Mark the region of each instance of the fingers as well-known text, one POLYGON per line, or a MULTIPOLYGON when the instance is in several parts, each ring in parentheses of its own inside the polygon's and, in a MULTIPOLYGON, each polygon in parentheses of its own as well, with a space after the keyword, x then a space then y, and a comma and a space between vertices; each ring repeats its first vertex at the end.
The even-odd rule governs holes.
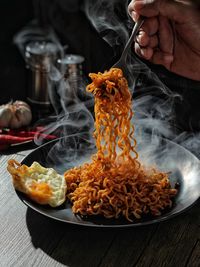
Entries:
POLYGON ((135 52, 140 56, 148 60, 153 56, 153 49, 157 47, 158 45, 158 39, 157 32, 159 27, 158 20, 157 18, 149 18, 147 19, 146 19, 136 39, 137 43, 135 45, 135 52))
POLYGON ((132 17, 133 21, 137 22, 136 21, 138 20, 139 16, 139 14, 137 12, 133 11, 131 11, 130 16, 132 17))
MULTIPOLYGON (((171 67, 171 65, 174 59, 172 51, 170 51, 170 49, 161 50, 160 47, 159 41, 157 35, 156 35, 149 37, 145 32, 141 32, 138 36, 137 38, 137 42, 135 44, 135 50, 136 54, 145 59, 155 64, 159 64, 165 66, 169 71, 171 67)), ((170 46, 172 49, 173 50, 172 46, 170 46)))
POLYGON ((128 10, 132 17, 136 21, 140 14, 146 16, 145 20, 136 39, 135 48, 135 52, 141 57, 152 62, 152 63, 164 65, 169 70, 173 61, 174 39, 172 26, 170 20, 166 17, 161 15, 161 9, 163 13, 167 11, 163 11, 167 4, 170 5, 172 1, 160 0, 135 0, 130 3, 128 10), (146 15, 146 10, 148 11, 146 15))
POLYGON ((174 47, 174 35, 171 23, 167 18, 163 16, 159 16, 159 34, 158 32, 159 40, 159 46, 160 50, 166 53, 171 54, 173 53, 174 47))
POLYGON ((147 60, 155 64, 163 65, 164 66, 169 70, 171 69, 171 65, 174 59, 173 55, 171 54, 166 53, 162 51, 158 48, 154 49, 150 47, 140 47, 138 43, 135 43, 135 51, 138 55, 146 60, 147 60))
POLYGON ((139 45, 141 47, 145 47, 149 45, 150 40, 150 36, 143 31, 140 31, 137 37, 136 36, 136 41, 139 45))
POLYGON ((150 36, 155 34, 158 30, 159 25, 158 18, 156 17, 152 17, 150 18, 146 18, 141 28, 144 31, 149 35, 150 35, 150 36))
MULTIPOLYGON (((154 35, 158 32, 159 26, 159 22, 157 17, 154 17, 150 18, 145 18, 145 20, 140 30, 140 34, 137 38, 138 43, 142 46, 146 46, 150 43, 155 42, 155 38, 156 38, 157 41, 157 37, 152 38, 149 38, 154 35), (149 39, 151 40, 148 40, 149 39)), ((134 11, 132 14, 132 15, 136 21, 137 19, 137 15, 134 11)), ((149 45, 152 47, 153 44, 149 45)), ((154 44, 153 48, 155 46, 154 44)), ((157 43, 156 44, 157 46, 157 43)))
POLYGON ((140 31, 138 36, 137 36, 136 40, 140 47, 147 47, 147 46, 151 48, 154 48, 158 46, 158 39, 157 35, 149 36, 146 32, 142 31, 140 31))
POLYGON ((139 47, 141 46, 137 43, 135 43, 135 50, 136 54, 137 54, 141 57, 147 60, 150 60, 152 58, 153 54, 154 50, 153 52, 153 48, 149 47, 139 47))
POLYGON ((158 6, 158 2, 160 1, 152 0, 132 0, 129 5, 128 7, 128 11, 130 15, 131 16, 132 16, 132 12, 136 12, 137 14, 142 15, 146 17, 150 17, 157 16, 159 13, 158 6))
POLYGON ((169 70, 171 69, 171 65, 174 59, 173 55, 171 54, 169 54, 159 50, 155 51, 154 50, 152 57, 150 61, 155 64, 163 65, 164 66, 169 70))
POLYGON ((189 6, 187 5, 183 2, 179 1, 159 0, 132 0, 129 5, 128 8, 128 12, 133 19, 139 15, 142 15, 148 18, 150 17, 154 17, 160 15, 164 16, 176 22, 183 23, 188 19, 188 15, 190 14, 189 6), (132 16, 134 13, 133 18, 132 16))

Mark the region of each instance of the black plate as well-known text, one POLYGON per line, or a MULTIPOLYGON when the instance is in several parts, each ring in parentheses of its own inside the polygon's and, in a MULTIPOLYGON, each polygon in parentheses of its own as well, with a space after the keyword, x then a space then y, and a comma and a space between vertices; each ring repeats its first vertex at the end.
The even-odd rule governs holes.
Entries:
MULTIPOLYGON (((158 217, 147 217, 140 220, 136 220, 130 223, 122 219, 112 220, 99 217, 93 217, 83 218, 72 213, 71 206, 67 201, 63 205, 58 208, 51 208, 47 206, 39 205, 28 199, 24 194, 17 192, 20 199, 28 206, 43 215, 63 222, 68 223, 86 226, 99 227, 132 227, 150 224, 166 220, 174 216, 179 214, 191 206, 200 197, 200 185, 199 181, 200 173, 200 162, 193 154, 179 145, 165 139, 157 137, 154 137, 145 134, 137 137, 137 147, 140 157, 140 161, 145 162, 144 164, 158 166, 159 170, 170 172, 170 181, 173 187, 178 182, 180 185, 179 192, 175 199, 173 207, 158 217)), ((65 138, 62 138, 49 142, 38 148, 25 157, 22 163, 30 166, 34 160, 46 167, 54 167, 61 175, 67 169, 81 164, 86 161, 89 161, 90 157, 95 152, 95 147, 92 141, 85 135, 78 135, 65 138)))

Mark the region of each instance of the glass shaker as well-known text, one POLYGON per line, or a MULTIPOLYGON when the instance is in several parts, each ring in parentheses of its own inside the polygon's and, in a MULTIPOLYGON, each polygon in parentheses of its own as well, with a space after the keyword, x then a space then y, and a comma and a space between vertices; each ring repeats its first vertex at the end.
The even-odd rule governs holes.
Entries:
POLYGON ((64 112, 64 119, 66 118, 67 125, 63 124, 63 131, 65 136, 76 133, 85 133, 85 137, 88 132, 88 139, 90 136, 90 132, 93 127, 93 119, 92 114, 89 110, 88 103, 93 104, 91 100, 91 94, 87 93, 86 90, 87 80, 83 73, 83 67, 84 57, 79 55, 71 54, 66 54, 63 58, 58 60, 58 68, 60 71, 62 77, 59 82, 58 90, 57 91, 60 97, 60 101, 62 108, 62 115, 64 112))
POLYGON ((30 42, 26 47, 25 52, 25 56, 26 64, 28 72, 28 86, 27 99, 33 111, 35 119, 41 118, 47 116, 53 110, 52 107, 49 96, 54 89, 53 87, 54 85, 49 78, 49 73, 53 64, 55 64, 58 57, 58 48, 55 43, 47 42, 30 42))
POLYGON ((66 54, 62 59, 58 59, 58 67, 62 75, 62 80, 60 85, 59 92, 60 96, 64 102, 63 105, 67 108, 72 105, 83 100, 84 99, 81 99, 84 94, 85 88, 85 84, 83 76, 83 67, 84 57, 80 56, 81 55, 70 54, 66 54))

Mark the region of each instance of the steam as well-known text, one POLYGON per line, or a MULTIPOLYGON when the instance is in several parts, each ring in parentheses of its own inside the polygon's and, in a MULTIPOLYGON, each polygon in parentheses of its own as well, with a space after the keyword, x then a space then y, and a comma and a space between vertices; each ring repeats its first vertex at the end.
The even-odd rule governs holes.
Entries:
MULTIPOLYGON (((69 139, 73 144, 81 132, 82 138, 86 139, 92 144, 91 138, 94 126, 94 119, 90 110, 93 105, 93 99, 85 92, 86 82, 80 75, 75 76, 71 79, 66 79, 64 71, 62 67, 57 65, 57 62, 53 62, 49 67, 48 78, 48 83, 50 83, 48 94, 50 102, 54 109, 55 114, 39 120, 35 123, 35 127, 42 130, 35 136, 34 140, 37 145, 41 145, 44 141, 43 134, 52 134, 52 133, 58 137, 65 137, 59 141, 53 150, 53 155, 51 150, 50 156, 55 159, 63 158, 62 156, 67 149, 69 158, 70 151, 69 146, 69 139)), ((36 21, 33 21, 14 36, 14 43, 16 44, 24 59, 26 61, 25 53, 27 45, 32 42, 49 42, 55 44, 58 52, 57 58, 62 59, 66 53, 67 45, 62 46, 57 36, 52 28, 41 28, 36 21)))
POLYGON ((62 56, 64 51, 67 47, 68 46, 64 46, 64 48, 60 43, 56 34, 52 28, 51 27, 47 28, 41 28, 38 24, 37 20, 33 20, 19 32, 15 35, 13 40, 15 45, 17 46, 23 58, 25 59, 25 49, 28 44, 33 41, 36 42, 46 42, 48 41, 53 43, 57 46, 59 53, 60 51, 60 56, 62 56))
MULTIPOLYGON (((182 101, 182 96, 174 92, 161 82, 155 73, 151 71, 149 67, 130 51, 130 52, 127 62, 127 68, 129 75, 129 86, 134 96, 133 103, 133 109, 135 114, 133 120, 135 127, 135 132, 136 138, 140 137, 142 133, 147 132, 151 135, 153 140, 154 140, 160 136, 170 139, 186 148, 199 157, 200 135, 198 134, 184 132, 177 135, 174 113, 174 105, 175 101, 182 101), (137 93, 135 89, 137 86, 137 93)), ((106 42, 112 47, 114 51, 118 51, 120 46, 120 52, 116 61, 117 61, 120 56, 124 46, 129 37, 129 33, 133 26, 133 25, 127 11, 129 1, 125 0, 126 1, 115 0, 111 1, 101 0, 95 2, 91 0, 85 1, 85 11, 92 24, 106 42)))
MULTIPOLYGON (((76 88, 70 81, 65 79, 62 71, 55 65, 53 65, 49 74, 49 79, 54 85, 55 90, 49 93, 50 100, 53 105, 55 112, 55 116, 51 116, 42 120, 38 121, 36 125, 43 125, 45 134, 55 133, 58 137, 64 137, 49 151, 49 159, 60 164, 68 162, 68 168, 71 161, 75 165, 79 163, 76 161, 77 157, 84 161, 86 159, 85 154, 91 154, 94 149, 94 142, 92 135, 94 128, 94 121, 92 111, 94 103, 92 99, 85 91, 87 81, 78 77, 76 81, 76 88)), ((198 156, 200 156, 198 152, 200 135, 189 134, 185 132, 177 136, 174 123, 175 119, 174 114, 174 103, 177 98, 181 101, 182 99, 181 95, 173 92, 159 80, 155 73, 150 70, 147 65, 143 62, 130 51, 127 61, 127 68, 129 75, 129 83, 130 89, 134 96, 133 102, 135 133, 136 139, 140 141, 143 136, 145 138, 146 133, 150 134, 153 146, 160 145, 160 136, 170 139, 184 146, 198 156)), ((127 12, 128 1, 114 0, 113 1, 101 0, 96 1, 90 0, 86 0, 84 6, 84 10, 93 27, 97 30, 102 37, 116 52, 116 61, 120 55, 124 46, 128 39, 130 31, 133 25, 127 12)), ((24 48, 27 42, 30 37, 39 36, 39 40, 45 37, 56 43, 61 51, 65 51, 51 29, 46 34, 43 29, 31 27, 26 27, 20 34, 16 35, 14 41, 18 46, 22 54, 24 54, 24 48)), ((36 144, 40 145, 44 140, 38 136, 35 140, 36 144)), ((150 152, 153 147, 148 146, 150 152)))
POLYGON ((122 14, 126 9, 127 3, 124 1, 115 0, 111 1, 102 0, 94 2, 95 1, 90 0, 86 1, 85 0, 85 4, 84 8, 87 16, 91 22, 92 24, 100 34, 104 40, 106 40, 111 46, 115 46, 120 44, 124 44, 128 38, 129 34, 127 30, 127 26, 130 22, 130 20, 128 20, 128 16, 125 11, 125 14, 122 14), (121 22, 120 17, 123 15, 125 21, 121 22))
POLYGON ((200 133, 192 133, 182 132, 182 133, 175 138, 174 137, 174 142, 175 142, 181 145, 190 151, 199 158, 200 158, 200 133))
MULTIPOLYGON (((134 120, 140 127, 144 127, 153 132, 159 132, 165 136, 170 137, 172 134, 170 130, 170 126, 166 123, 173 120, 173 105, 175 97, 181 98, 181 96, 172 92, 159 79, 147 66, 130 51, 127 61, 127 69, 129 73, 129 85, 130 89, 134 94, 136 85, 139 89, 140 95, 141 96, 134 98, 134 107, 135 115, 134 120), (151 92, 156 92, 153 97, 151 92), (160 97, 164 95, 164 100, 160 97)), ((118 1, 120 0, 108 1, 103 0, 97 1, 95 4, 90 0, 86 1, 85 8, 86 13, 92 24, 108 44, 113 47, 114 51, 119 44, 121 48, 120 54, 129 37, 129 31, 133 26, 127 12, 128 1, 118 1)), ((120 57, 119 53, 118 57, 120 57)))
MULTIPOLYGON (((56 104, 55 97, 55 91, 53 98, 54 108, 56 112, 56 116, 49 116, 49 118, 42 119, 37 122, 35 126, 45 126, 44 130, 45 134, 51 134, 52 132, 59 137, 66 137, 60 141, 56 146, 56 151, 54 148, 54 159, 57 154, 56 158, 60 158, 61 150, 66 151, 66 145, 68 150, 68 145, 69 143, 68 138, 73 141, 74 139, 72 137, 82 136, 90 142, 94 128, 94 119, 91 111, 90 110, 93 105, 93 100, 87 94, 83 92, 83 87, 85 91, 86 84, 84 80, 80 80, 78 76, 74 80, 75 84, 70 83, 55 66, 52 66, 53 71, 50 71, 49 76, 50 81, 54 83, 55 90, 58 96, 58 104, 56 104)), ((36 137, 35 142, 38 146, 43 142, 43 138, 36 137)), ((61 157, 62 158, 65 160, 65 158, 61 157)))

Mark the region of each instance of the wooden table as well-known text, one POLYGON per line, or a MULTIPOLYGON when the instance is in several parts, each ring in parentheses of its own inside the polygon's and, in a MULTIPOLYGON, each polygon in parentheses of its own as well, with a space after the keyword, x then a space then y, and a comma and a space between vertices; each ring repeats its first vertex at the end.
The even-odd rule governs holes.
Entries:
POLYGON ((200 266, 200 201, 185 213, 167 221, 153 225, 134 228, 118 229, 114 229, 90 228, 82 226, 76 226, 56 221, 43 216, 26 207, 19 199, 14 191, 10 176, 6 169, 8 159, 13 158, 20 161, 31 151, 31 146, 27 144, 10 149, 10 150, 0 155, 0 206, 0 225, 1 229, 0 240, 0 266, 4 267, 13 266, 17 267, 44 266, 96 267, 102 267, 111 266, 115 267, 146 266, 170 266, 174 267, 183 266, 200 266))

